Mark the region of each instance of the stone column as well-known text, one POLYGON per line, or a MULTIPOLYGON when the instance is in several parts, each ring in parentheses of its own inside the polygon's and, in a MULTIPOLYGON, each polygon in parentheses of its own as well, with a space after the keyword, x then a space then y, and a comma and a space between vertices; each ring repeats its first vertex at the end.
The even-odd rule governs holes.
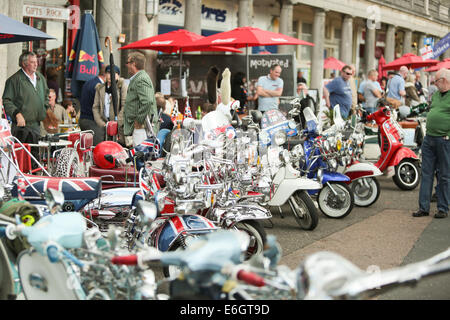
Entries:
POLYGON ((396 29, 394 25, 389 25, 388 24, 386 33, 385 50, 385 56, 384 56, 386 63, 389 63, 395 60, 395 33, 396 29))
MULTIPOLYGON (((421 76, 420 77, 420 81, 424 87, 426 87, 428 86, 426 73, 423 70, 426 68, 422 68, 420 71, 421 76)), ((420 33, 418 47, 418 54, 420 57, 420 52, 419 50, 424 47, 424 42, 426 35, 422 33, 420 33)))
MULTIPOLYGON (((282 34, 289 36, 292 36, 293 22, 293 6, 291 2, 292 1, 283 1, 282 4, 280 16, 280 28, 279 32, 282 34)), ((286 54, 294 52, 295 46, 289 45, 281 45, 279 46, 278 47, 278 53, 282 53, 286 54)))
POLYGON ((121 56, 121 50, 117 50, 123 45, 118 42, 118 38, 122 30, 122 17, 123 9, 121 0, 97 0, 96 19, 96 23, 98 30, 100 42, 103 51, 106 64, 110 64, 110 47, 106 48, 105 44, 105 40, 108 35, 111 39, 111 44, 115 64, 120 66, 121 56))
MULTIPOLYGON (((149 21, 146 15, 146 0, 137 0, 133 1, 123 1, 123 18, 122 29, 126 36, 126 44, 156 35, 158 31, 158 20, 156 17, 149 21)), ((146 64, 145 69, 151 78, 154 86, 156 86, 156 58, 157 52, 153 50, 138 50, 146 56, 146 64)), ((129 52, 133 50, 124 50, 121 59, 122 64, 121 65, 121 73, 124 78, 129 78, 125 63, 129 52)))
POLYGON ((253 22, 253 0, 239 0, 238 22, 238 27, 252 26, 253 22))
POLYGON ((353 18, 348 15, 344 15, 343 20, 341 33, 340 54, 340 60, 349 65, 352 64, 353 44, 353 18))
POLYGON ((412 30, 406 29, 404 31, 403 48, 403 54, 410 53, 411 53, 412 43, 412 30))
POLYGON ((320 93, 320 98, 322 95, 323 69, 324 57, 324 50, 325 28, 325 22, 326 12, 321 9, 315 9, 313 27, 313 41, 312 41, 315 45, 312 49, 311 76, 311 82, 310 89, 318 89, 320 93))
POLYGON ((201 0, 185 0, 185 18, 184 29, 194 33, 201 34, 201 22, 202 18, 201 5, 201 0))
MULTIPOLYGON (((22 52, 22 43, 10 43, 12 44, 7 44, 8 48, 7 49, 7 77, 8 77, 15 73, 19 68, 18 61, 19 63, 19 58, 22 52)), ((24 0, 18 0, 16 1, 9 1, 8 17, 9 17, 18 21, 21 22, 23 21, 23 12, 24 0)))
POLYGON ((365 63, 364 73, 367 75, 368 71, 375 68, 375 49, 376 33, 376 29, 373 27, 367 27, 367 23, 366 25, 365 47, 364 57, 365 63))

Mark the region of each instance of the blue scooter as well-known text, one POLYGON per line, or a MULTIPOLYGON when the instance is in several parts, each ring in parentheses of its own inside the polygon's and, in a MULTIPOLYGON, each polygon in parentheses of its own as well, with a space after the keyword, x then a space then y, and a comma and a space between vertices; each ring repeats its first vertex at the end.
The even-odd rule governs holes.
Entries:
POLYGON ((299 165, 303 173, 310 179, 318 178, 324 187, 319 190, 309 190, 309 195, 317 195, 317 201, 320 209, 325 216, 332 218, 342 218, 348 215, 352 211, 354 204, 354 197, 353 193, 346 183, 351 179, 344 174, 337 172, 338 166, 338 162, 335 158, 339 155, 336 151, 340 148, 339 141, 325 134, 321 136, 321 130, 317 118, 308 106, 303 112, 306 122, 306 130, 303 131, 305 138, 303 145, 304 155, 301 159, 299 165))

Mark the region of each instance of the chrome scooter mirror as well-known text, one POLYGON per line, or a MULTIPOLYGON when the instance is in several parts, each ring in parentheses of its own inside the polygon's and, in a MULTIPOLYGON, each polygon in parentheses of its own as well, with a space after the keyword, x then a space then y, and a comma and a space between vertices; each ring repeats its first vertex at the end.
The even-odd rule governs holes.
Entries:
POLYGON ((157 215, 157 209, 154 203, 141 200, 139 200, 136 207, 136 212, 140 218, 140 221, 144 224, 150 224, 156 219, 157 215))
POLYGON ((51 213, 52 214, 53 214, 60 210, 60 209, 63 205, 65 200, 64 194, 60 191, 53 189, 48 188, 45 192, 45 199, 48 207, 51 213))

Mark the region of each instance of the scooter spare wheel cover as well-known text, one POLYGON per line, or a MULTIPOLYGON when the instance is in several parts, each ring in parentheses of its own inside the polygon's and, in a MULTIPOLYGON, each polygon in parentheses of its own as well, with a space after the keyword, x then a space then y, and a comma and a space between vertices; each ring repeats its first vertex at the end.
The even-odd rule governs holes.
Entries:
POLYGON ((38 252, 34 251, 30 253, 24 250, 18 257, 18 268, 21 284, 26 300, 76 300, 80 299, 79 290, 79 284, 72 273, 70 275, 72 269, 61 262, 51 263, 46 256, 42 256, 38 252))

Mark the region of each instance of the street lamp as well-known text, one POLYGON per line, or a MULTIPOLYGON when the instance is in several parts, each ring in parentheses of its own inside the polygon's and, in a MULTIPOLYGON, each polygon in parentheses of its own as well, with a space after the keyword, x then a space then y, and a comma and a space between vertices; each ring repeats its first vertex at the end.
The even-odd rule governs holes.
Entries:
POLYGON ((159 7, 159 0, 147 0, 146 3, 146 16, 150 22, 154 17, 158 15, 159 7))

